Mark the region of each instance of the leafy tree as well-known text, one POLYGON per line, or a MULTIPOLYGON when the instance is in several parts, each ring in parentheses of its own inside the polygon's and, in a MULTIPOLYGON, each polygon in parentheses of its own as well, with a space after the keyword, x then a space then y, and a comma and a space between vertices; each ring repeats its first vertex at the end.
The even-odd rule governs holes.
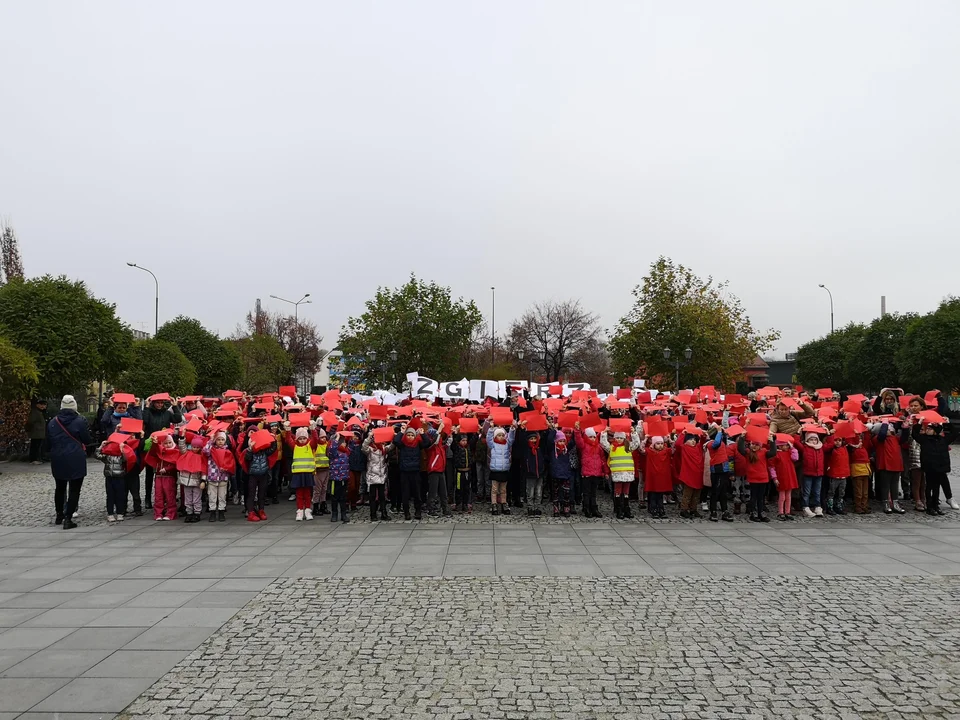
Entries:
POLYGON ((401 388, 407 371, 418 371, 429 377, 441 380, 463 375, 462 359, 466 356, 474 330, 482 323, 482 316, 474 302, 451 298, 451 288, 421 281, 412 274, 408 282, 396 289, 379 287, 373 298, 365 303, 366 310, 359 318, 350 317, 340 333, 339 346, 345 358, 366 358, 371 350, 377 354, 373 362, 355 361, 357 372, 370 387, 382 385, 381 374, 385 370, 389 385, 401 388), (396 363, 391 360, 393 350, 397 353, 396 363))
POLYGON ((615 375, 622 377, 674 378, 673 360, 682 356, 683 350, 689 347, 692 351, 691 363, 682 370, 682 384, 690 388, 705 384, 726 388, 733 388, 744 366, 756 356, 770 349, 780 334, 775 330, 755 331, 738 298, 728 292, 726 283, 715 283, 710 276, 704 281, 686 267, 661 256, 633 292, 635 299, 633 307, 619 322, 611 337, 609 345, 615 375), (664 348, 671 348, 672 354, 669 363, 663 356, 664 348))
POLYGON ((183 316, 179 316, 160 327, 156 335, 157 339, 174 343, 193 365, 197 375, 195 391, 206 396, 218 395, 225 390, 234 387, 240 381, 242 372, 240 356, 232 345, 221 341, 216 335, 206 330, 198 320, 183 316))
POLYGON ((192 363, 175 343, 156 339, 150 339, 133 342, 133 359, 129 369, 120 376, 117 386, 127 392, 131 392, 143 399, 158 392, 167 392, 179 396, 193 393, 197 379, 197 373, 192 363))
POLYGON ((6 280, 24 279, 24 270, 19 248, 19 242, 15 232, 11 225, 4 220, 0 225, 0 285, 6 280))
POLYGON ((950 296, 933 312, 912 320, 906 331, 904 340, 895 357, 901 372, 902 387, 911 392, 921 392, 931 389, 940 389, 946 393, 960 387, 960 298, 950 296))
POLYGON ((873 320, 865 330, 856 351, 849 357, 848 372, 851 389, 876 391, 883 387, 899 386, 901 375, 896 358, 905 341, 907 329, 918 317, 916 313, 902 314, 892 313, 873 320))
POLYGON ((247 391, 254 392, 276 391, 279 386, 287 384, 293 376, 294 368, 289 356, 277 340, 270 336, 262 334, 230 341, 236 350, 241 360, 241 375, 240 386, 247 391))
POLYGON ((514 353, 521 350, 533 361, 534 374, 541 375, 552 381, 557 380, 564 374, 585 369, 579 361, 579 355, 588 348, 595 347, 599 340, 600 329, 598 316, 580 307, 580 300, 568 300, 563 302, 549 301, 537 303, 511 324, 508 334, 508 345, 514 353))
POLYGON ((812 388, 829 387, 838 391, 850 391, 861 389, 851 378, 850 370, 855 361, 867 330, 864 325, 852 323, 824 337, 810 342, 798 348, 797 355, 797 371, 798 379, 805 387, 812 388))
POLYGON ((116 317, 115 306, 93 297, 84 283, 61 277, 45 277, 28 280, 13 279, 0 288, 0 333, 35 358, 39 375, 38 395, 49 397, 71 392, 80 392, 90 382, 97 379, 114 379, 130 364, 132 345, 132 332, 116 317))
POLYGON ((0 338, 0 400, 13 400, 29 398, 40 380, 34 358, 27 352, 17 347, 4 338, 0 338))

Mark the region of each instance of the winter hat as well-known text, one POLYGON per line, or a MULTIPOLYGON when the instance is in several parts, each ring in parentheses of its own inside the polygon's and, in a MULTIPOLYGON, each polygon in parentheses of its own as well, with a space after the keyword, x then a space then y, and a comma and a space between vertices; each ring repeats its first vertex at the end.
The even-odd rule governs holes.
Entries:
POLYGON ((562 442, 566 442, 567 440, 566 435, 562 431, 558 430, 556 433, 554 441, 557 443, 562 442))
POLYGON ((626 438, 626 434, 623 432, 615 432, 614 435, 614 439, 617 440, 624 441, 626 438))
POLYGON ((494 431, 494 436, 504 436, 506 435, 506 431, 501 427, 497 427, 494 431))
POLYGON ((196 448, 201 448, 205 445, 205 440, 202 436, 198 435, 194 435, 191 441, 191 447, 196 448))
POLYGON ((292 399, 288 396, 284 396, 283 395, 282 400, 285 405, 289 405, 292 404, 292 399))
POLYGON ((588 427, 584 432, 585 436, 592 439, 596 437, 596 432, 594 428, 592 427, 588 427))
POLYGON ((655 445, 659 443, 663 443, 665 439, 661 436, 654 436, 651 438, 652 444, 654 444, 655 445))
POLYGON ((66 410, 70 410, 77 411, 78 407, 74 396, 70 395, 64 395, 61 401, 61 409, 66 410))
POLYGON ((309 437, 307 429, 302 427, 296 429, 296 436, 295 434, 297 440, 306 439, 309 437))
POLYGON ((316 432, 319 439, 324 441, 327 437, 326 432, 321 428, 317 428, 316 432))

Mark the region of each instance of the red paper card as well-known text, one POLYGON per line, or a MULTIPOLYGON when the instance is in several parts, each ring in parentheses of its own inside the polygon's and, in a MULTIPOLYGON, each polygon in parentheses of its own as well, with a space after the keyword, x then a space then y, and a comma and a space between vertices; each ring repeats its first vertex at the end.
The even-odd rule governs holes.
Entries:
POLYGON ((648 437, 669 435, 670 431, 670 427, 668 423, 662 420, 652 419, 645 423, 645 433, 648 437))
POLYGON ((727 436, 730 438, 735 438, 744 433, 744 428, 739 425, 734 425, 729 427, 726 431, 727 436))
POLYGON ((124 432, 134 434, 143 432, 143 420, 130 417, 123 417, 120 422, 119 429, 124 432))
POLYGON ((115 393, 112 397, 112 401, 114 404, 121 403, 125 403, 129 404, 134 403, 136 399, 134 395, 130 393, 115 393))
POLYGON ((479 431, 479 422, 477 418, 471 417, 463 418, 459 421, 459 426, 461 434, 478 433, 479 431))
POLYGON ((531 432, 546 430, 548 426, 546 418, 543 414, 535 411, 520 413, 519 420, 522 422, 526 421, 526 431, 531 432))
POLYGON ((754 412, 752 413, 748 413, 747 417, 751 425, 769 426, 769 420, 766 414, 758 412, 754 412))
POLYGON ((512 411, 508 408, 500 407, 491 408, 490 419, 491 423, 495 425, 508 426, 513 424, 514 418, 512 411))
POLYGON ((376 404, 371 404, 368 408, 370 419, 375 420, 385 420, 388 416, 388 410, 387 406, 376 404))
POLYGON ((573 429, 580 418, 579 412, 574 411, 570 411, 566 412, 561 412, 558 417, 558 424, 560 428, 567 429, 573 429))
POLYGON ((609 428, 615 432, 622 432, 630 434, 632 430, 632 421, 628 418, 611 418, 609 421, 609 428))
POLYGON ((836 424, 834 428, 834 433, 836 437, 843 439, 855 438, 856 432, 852 421, 841 421, 836 424))
POLYGON ((695 414, 695 422, 698 424, 704 424, 708 423, 708 419, 707 414, 703 409, 698 409, 695 414))
POLYGON ((308 412, 303 412, 301 413, 296 413, 290 414, 288 418, 291 428, 308 427, 311 419, 311 414, 308 412))
POLYGON ((589 427, 596 427, 602 423, 599 413, 592 413, 579 418, 580 429, 584 430, 589 427))
POLYGON ((766 443, 769 437, 769 432, 766 427, 756 426, 748 426, 746 429, 747 440, 751 442, 766 443))
POLYGON ((392 442, 395 435, 393 428, 386 427, 384 428, 378 428, 373 431, 373 436, 374 442, 384 444, 392 442))

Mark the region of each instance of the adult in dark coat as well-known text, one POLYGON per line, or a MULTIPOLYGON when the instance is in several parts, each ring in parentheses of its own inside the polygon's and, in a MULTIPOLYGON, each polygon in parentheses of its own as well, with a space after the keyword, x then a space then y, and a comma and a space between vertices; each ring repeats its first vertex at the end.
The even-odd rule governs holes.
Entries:
POLYGON ((37 465, 41 464, 41 459, 47 424, 47 418, 45 413, 47 406, 46 400, 42 399, 33 401, 26 425, 26 430, 30 441, 29 460, 32 464, 37 465))
POLYGON ((88 427, 86 419, 78 414, 76 399, 71 395, 65 395, 61 402, 61 409, 55 418, 49 422, 47 430, 50 444, 51 470, 56 483, 55 500, 56 522, 62 525, 65 530, 77 527, 72 518, 78 507, 80 493, 87 470, 86 446, 93 442, 88 427))
MULTIPOLYGON (((148 405, 142 412, 144 438, 149 438, 154 433, 174 425, 180 424, 184 419, 178 402, 174 401, 170 407, 164 400, 150 400, 148 405)), ((153 507, 152 494, 154 475, 154 468, 148 465, 145 472, 143 502, 144 506, 149 509, 153 507)))

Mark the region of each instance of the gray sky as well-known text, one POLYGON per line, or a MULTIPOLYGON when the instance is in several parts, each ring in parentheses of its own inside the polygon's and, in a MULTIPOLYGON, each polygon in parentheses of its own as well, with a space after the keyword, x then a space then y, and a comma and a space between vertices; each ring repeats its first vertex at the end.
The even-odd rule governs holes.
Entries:
POLYGON ((498 329, 537 299, 579 297, 610 329, 631 304, 631 290, 659 253, 731 284, 757 326, 781 329, 780 354, 829 329, 829 303, 820 281, 833 289, 837 325, 876 317, 882 293, 891 311, 929 311, 957 285, 950 280, 960 258, 960 98, 956 80, 960 62, 960 3, 951 0, 755 2, 416 2, 28 2, 0 4, 0 211, 19 231, 27 274, 62 273, 83 278, 134 327, 153 331, 152 278, 124 264, 137 261, 160 276, 160 322, 183 312, 228 335, 255 301, 273 294, 295 299, 310 291, 316 303, 301 307, 333 344, 340 326, 382 284, 400 284, 413 270, 475 300, 489 317, 491 284, 496 286, 498 329))

